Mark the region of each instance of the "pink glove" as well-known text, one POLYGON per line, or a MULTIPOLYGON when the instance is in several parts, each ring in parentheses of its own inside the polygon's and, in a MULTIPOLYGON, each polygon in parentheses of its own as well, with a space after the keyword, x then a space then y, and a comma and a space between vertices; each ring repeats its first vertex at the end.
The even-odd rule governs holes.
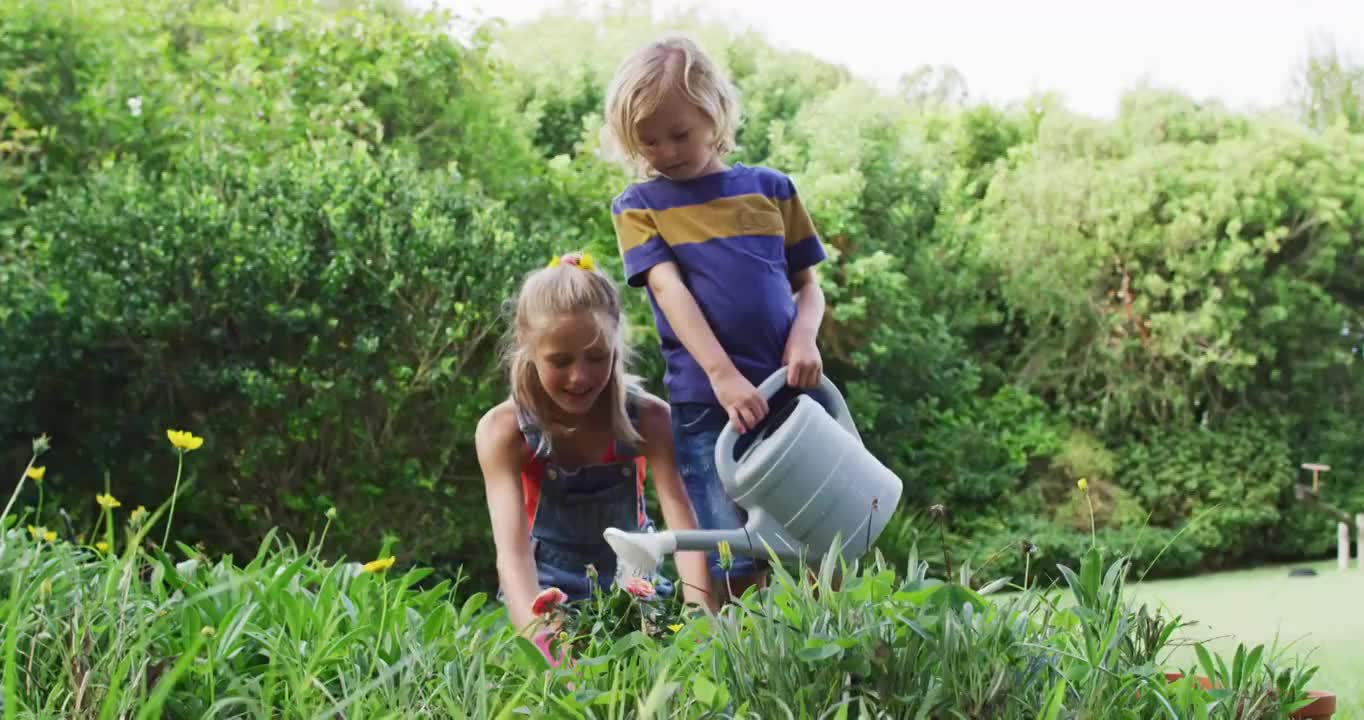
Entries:
POLYGON ((551 628, 546 628, 538 631, 531 640, 541 651, 552 668, 557 668, 566 658, 566 650, 561 649, 559 656, 557 659, 552 656, 550 644, 556 633, 551 628))

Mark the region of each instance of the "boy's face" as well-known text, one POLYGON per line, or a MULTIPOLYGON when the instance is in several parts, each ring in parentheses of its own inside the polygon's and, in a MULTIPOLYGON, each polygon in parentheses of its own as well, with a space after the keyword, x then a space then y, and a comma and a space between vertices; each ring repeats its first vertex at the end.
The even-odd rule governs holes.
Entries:
POLYGON ((716 151, 713 124, 703 112, 679 93, 673 92, 664 98, 654 113, 639 122, 637 128, 641 153, 653 169, 669 179, 680 181, 688 180, 725 169, 716 151))

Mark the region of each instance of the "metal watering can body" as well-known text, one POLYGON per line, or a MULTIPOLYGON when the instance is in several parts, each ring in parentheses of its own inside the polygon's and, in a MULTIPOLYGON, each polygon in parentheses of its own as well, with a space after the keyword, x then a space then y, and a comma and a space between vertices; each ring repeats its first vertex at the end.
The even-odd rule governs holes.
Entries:
MULTIPOLYGON (((729 424, 722 430, 716 445, 716 467, 727 494, 749 513, 745 527, 733 530, 705 530, 652 533, 627 533, 611 528, 604 535, 616 551, 622 574, 645 574, 655 569, 662 554, 679 550, 714 550, 720 541, 727 541, 735 554, 767 558, 770 550, 779 557, 793 559, 803 556, 810 562, 817 562, 832 550, 851 562, 866 553, 883 530, 898 505, 903 488, 901 480, 865 449, 842 395, 826 376, 814 391, 820 401, 802 393, 784 407, 774 409, 737 460, 734 453, 741 436, 729 424)), ((787 384, 785 367, 767 378, 757 389, 769 400, 787 384)))

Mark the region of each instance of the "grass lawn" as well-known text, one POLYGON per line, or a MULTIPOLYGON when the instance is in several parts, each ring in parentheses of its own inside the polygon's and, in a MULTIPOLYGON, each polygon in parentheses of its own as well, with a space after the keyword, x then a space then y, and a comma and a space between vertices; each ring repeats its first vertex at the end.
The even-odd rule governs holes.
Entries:
MULTIPOLYGON (((1288 655, 1302 657, 1320 668, 1309 687, 1336 692, 1341 705, 1333 720, 1364 719, 1364 571, 1352 560, 1350 569, 1341 573, 1331 561, 1214 574, 1189 579, 1152 581, 1128 586, 1133 600, 1161 605, 1197 624, 1183 629, 1182 639, 1207 642, 1209 649, 1225 654, 1228 663, 1238 641, 1250 646, 1265 643, 1267 652, 1277 642, 1280 647, 1290 645, 1288 655), (1314 577, 1289 577, 1291 567, 1311 567, 1320 574, 1314 577)), ((1196 661, 1192 648, 1180 648, 1168 663, 1185 669, 1196 661)))

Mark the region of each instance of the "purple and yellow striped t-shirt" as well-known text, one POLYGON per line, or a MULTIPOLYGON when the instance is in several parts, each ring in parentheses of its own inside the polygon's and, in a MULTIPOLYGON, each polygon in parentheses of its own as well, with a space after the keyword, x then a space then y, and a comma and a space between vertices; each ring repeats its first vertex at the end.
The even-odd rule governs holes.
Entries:
MULTIPOLYGON (((661 262, 674 262, 711 329, 740 372, 756 384, 778 369, 796 311, 789 276, 822 261, 827 255, 790 178, 774 169, 736 164, 728 170, 679 183, 662 177, 629 186, 612 201, 612 215, 629 285, 645 287, 647 271, 661 262)), ((649 295, 666 365, 665 381, 671 402, 717 402, 707 376, 682 345, 650 291, 649 295)))

